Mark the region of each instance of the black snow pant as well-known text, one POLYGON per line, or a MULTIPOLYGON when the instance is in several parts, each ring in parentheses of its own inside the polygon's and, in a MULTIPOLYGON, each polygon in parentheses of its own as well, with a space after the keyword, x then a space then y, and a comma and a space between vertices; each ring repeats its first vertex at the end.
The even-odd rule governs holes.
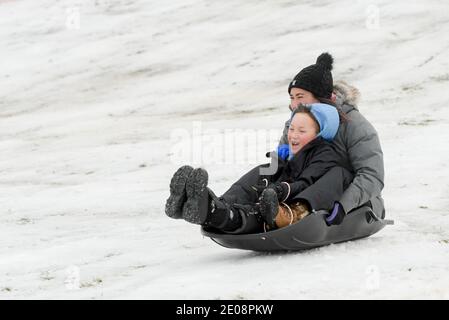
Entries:
MULTIPOLYGON (((335 167, 330 170, 321 178, 313 184, 290 200, 289 202, 294 202, 299 200, 306 201, 309 205, 311 210, 331 210, 335 202, 339 200, 343 194, 344 190, 348 187, 354 177, 349 171, 341 167, 335 167)), ((255 167, 243 176, 228 189, 221 197, 224 201, 231 205, 237 204, 242 205, 252 205, 258 201, 258 193, 250 186, 258 185, 265 176, 260 175, 260 171, 261 167, 265 167, 269 164, 255 167)), ((251 233, 263 231, 263 223, 255 215, 247 214, 241 210, 240 213, 242 217, 242 227, 232 232, 237 234, 244 233, 251 233)))
MULTIPOLYGON (((335 167, 330 170, 312 185, 296 196, 295 199, 301 200, 306 200, 309 204, 312 210, 330 210, 333 206, 335 201, 338 201, 342 196, 345 189, 349 186, 353 179, 353 175, 346 169, 339 167, 335 167), (338 181, 344 182, 339 184, 338 181)), ((382 219, 385 217, 385 210, 383 198, 379 195, 371 199, 366 203, 352 210, 356 210, 361 207, 366 206, 370 207, 376 216, 382 219)))
POLYGON ((330 170, 313 184, 308 187, 297 195, 295 196, 293 200, 300 200, 305 201, 309 204, 309 208, 313 211, 323 210, 330 211, 333 207, 335 202, 341 198, 345 189, 349 186, 353 179, 353 174, 346 169, 341 167, 335 167, 330 170))
POLYGON ((259 233, 264 231, 264 225, 259 216, 255 215, 254 213, 244 209, 245 205, 247 207, 255 206, 253 205, 258 202, 258 192, 251 187, 260 183, 263 176, 259 173, 262 167, 267 167, 271 164, 265 164, 263 165, 259 165, 248 172, 232 185, 220 198, 228 204, 238 210, 242 219, 242 223, 241 227, 233 231, 226 231, 226 233, 237 234, 259 233))
MULTIPOLYGON (((294 197, 293 202, 296 200, 306 201, 309 205, 311 210, 331 210, 335 202, 341 198, 345 189, 349 186, 353 179, 353 175, 347 170, 341 167, 335 167, 330 170, 312 185, 294 197)), ((260 175, 260 169, 270 164, 265 164, 256 167, 249 171, 236 182, 220 197, 229 204, 252 205, 258 201, 258 194, 251 186, 258 185, 265 176, 260 175)), ((262 232, 263 230, 263 223, 253 215, 249 215, 241 211, 242 219, 242 227, 232 232, 236 234, 262 232)), ((368 205, 379 218, 385 218, 385 210, 383 200, 380 195, 372 199, 362 206, 368 205)))

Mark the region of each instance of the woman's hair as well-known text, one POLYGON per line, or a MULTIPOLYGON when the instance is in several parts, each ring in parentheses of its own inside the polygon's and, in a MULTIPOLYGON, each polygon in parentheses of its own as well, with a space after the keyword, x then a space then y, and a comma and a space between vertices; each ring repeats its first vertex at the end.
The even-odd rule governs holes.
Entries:
POLYGON ((324 98, 315 98, 320 101, 320 103, 328 104, 333 106, 336 107, 337 107, 336 103, 330 99, 324 98))
POLYGON ((330 99, 324 98, 318 98, 316 99, 320 101, 320 103, 322 103, 334 106, 337 110, 339 115, 340 121, 340 123, 348 122, 349 120, 348 116, 339 108, 335 102, 330 99))
POLYGON ((304 104, 300 104, 296 109, 294 109, 291 115, 291 119, 298 113, 303 113, 307 114, 313 119, 316 124, 318 128, 318 133, 320 132, 321 128, 319 123, 311 111, 311 105, 304 104))

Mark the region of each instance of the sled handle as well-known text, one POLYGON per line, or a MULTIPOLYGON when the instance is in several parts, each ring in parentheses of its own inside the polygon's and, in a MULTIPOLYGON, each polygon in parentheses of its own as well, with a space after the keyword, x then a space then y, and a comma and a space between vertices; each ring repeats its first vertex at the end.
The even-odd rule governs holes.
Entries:
POLYGON ((394 220, 384 219, 379 218, 372 210, 370 210, 368 211, 371 217, 377 222, 379 222, 385 225, 394 225, 394 220))

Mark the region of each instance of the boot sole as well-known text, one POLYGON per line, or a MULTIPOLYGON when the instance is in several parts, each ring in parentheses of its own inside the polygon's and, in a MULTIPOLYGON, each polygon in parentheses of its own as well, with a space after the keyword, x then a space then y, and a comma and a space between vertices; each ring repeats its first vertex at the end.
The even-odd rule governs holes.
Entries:
POLYGON ((182 210, 184 203, 186 200, 186 184, 190 175, 194 169, 190 166, 183 166, 176 171, 171 180, 170 185, 170 195, 166 202, 165 208, 165 212, 168 217, 175 219, 182 219, 182 210))
POLYGON ((197 224, 203 224, 206 220, 208 212, 208 199, 207 201, 208 193, 207 189, 208 177, 208 173, 203 169, 199 168, 194 170, 188 181, 186 185, 186 190, 187 200, 183 208, 182 215, 183 219, 190 223, 197 224))
POLYGON ((275 221, 278 210, 279 203, 278 200, 277 195, 275 191, 271 189, 265 189, 262 194, 260 202, 260 210, 262 217, 265 221, 271 228, 275 228, 277 226, 276 225, 275 221))

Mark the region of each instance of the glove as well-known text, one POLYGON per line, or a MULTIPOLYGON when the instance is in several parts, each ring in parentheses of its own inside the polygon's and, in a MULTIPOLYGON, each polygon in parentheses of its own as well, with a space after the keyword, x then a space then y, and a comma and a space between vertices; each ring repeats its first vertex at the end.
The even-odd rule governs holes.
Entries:
POLYGON ((286 182, 279 182, 277 183, 271 184, 266 188, 270 188, 273 189, 276 193, 278 197, 279 202, 283 202, 287 200, 290 194, 290 185, 286 182))
POLYGON ((258 199, 260 197, 263 191, 267 188, 268 184, 268 180, 266 179, 262 179, 258 184, 251 186, 252 189, 256 191, 258 199))
POLYGON ((288 144, 284 144, 279 146, 278 145, 277 151, 278 157, 283 160, 285 160, 289 157, 290 149, 288 144))
POLYGON ((325 218, 327 225, 337 225, 341 224, 345 216, 346 215, 342 206, 340 203, 336 202, 332 210, 329 215, 325 218))

